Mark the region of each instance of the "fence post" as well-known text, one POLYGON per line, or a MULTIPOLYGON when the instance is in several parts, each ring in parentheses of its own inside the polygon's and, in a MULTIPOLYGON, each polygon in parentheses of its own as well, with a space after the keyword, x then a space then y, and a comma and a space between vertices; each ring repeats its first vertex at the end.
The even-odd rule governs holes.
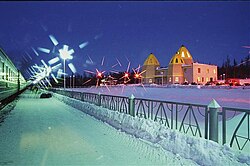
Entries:
POLYGON ((135 99, 134 101, 135 97, 133 94, 129 97, 129 114, 134 117, 135 117, 135 99))
POLYGON ((220 107, 221 109, 221 106, 213 99, 208 106, 209 112, 209 140, 211 140, 217 142, 218 142, 218 112, 220 107))
POLYGON ((101 93, 99 91, 98 96, 98 100, 97 103, 98 101, 97 105, 100 106, 101 106, 101 93))

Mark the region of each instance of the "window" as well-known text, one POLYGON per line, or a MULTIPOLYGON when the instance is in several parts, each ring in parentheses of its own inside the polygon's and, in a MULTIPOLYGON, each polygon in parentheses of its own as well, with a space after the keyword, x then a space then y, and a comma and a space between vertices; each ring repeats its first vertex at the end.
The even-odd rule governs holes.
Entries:
POLYGON ((206 82, 210 81, 209 80, 208 76, 206 79, 206 82))
POLYGON ((188 57, 191 57, 188 51, 187 53, 188 57))
POLYGON ((179 82, 179 77, 175 77, 175 82, 179 82))
POLYGON ((2 64, 2 79, 4 79, 4 75, 5 69, 4 71, 5 67, 3 62, 2 64))
POLYGON ((183 63, 183 60, 181 58, 181 63, 183 63))
POLYGON ((202 77, 202 82, 204 82, 204 77, 202 77))
POLYGON ((176 57, 175 63, 178 63, 178 59, 176 57))
POLYGON ((183 50, 182 52, 182 57, 185 57, 183 50))
POLYGON ((197 82, 200 82, 201 81, 200 77, 197 77, 197 82))
POLYGON ((214 74, 216 74, 216 69, 213 70, 214 74))
POLYGON ((201 68, 198 68, 198 73, 201 73, 201 68))
POLYGON ((6 74, 5 80, 8 80, 8 66, 6 66, 5 74, 6 74))
POLYGON ((209 69, 205 70, 208 72, 206 73, 209 73, 209 69))
POLYGON ((152 79, 149 79, 149 83, 152 83, 152 79))
POLYGON ((169 82, 171 82, 171 76, 169 79, 169 82))

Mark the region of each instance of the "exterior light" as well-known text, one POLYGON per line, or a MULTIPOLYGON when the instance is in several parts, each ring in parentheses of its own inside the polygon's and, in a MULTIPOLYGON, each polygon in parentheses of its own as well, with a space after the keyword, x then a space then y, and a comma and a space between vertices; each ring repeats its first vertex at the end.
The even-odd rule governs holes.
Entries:
POLYGON ((68 59, 73 59, 72 53, 73 55, 74 51, 73 49, 68 50, 69 46, 65 45, 64 44, 62 49, 59 49, 59 54, 61 59, 63 59, 64 65, 64 88, 66 88, 66 84, 65 73, 66 75, 65 70, 66 70, 65 61, 68 59))
POLYGON ((60 57, 64 60, 69 59, 73 59, 72 53, 73 55, 74 51, 73 49, 69 50, 68 49, 69 46, 65 45, 64 44, 62 49, 59 49, 59 53, 60 57))

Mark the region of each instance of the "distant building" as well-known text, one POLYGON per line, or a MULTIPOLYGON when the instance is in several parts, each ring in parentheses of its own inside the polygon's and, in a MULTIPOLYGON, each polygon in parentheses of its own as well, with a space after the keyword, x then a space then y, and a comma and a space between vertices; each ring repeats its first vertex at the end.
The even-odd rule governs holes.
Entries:
POLYGON ((161 68, 159 62, 155 56, 151 53, 145 61, 142 67, 142 70, 146 70, 146 72, 144 72, 142 76, 143 76, 142 82, 148 84, 154 83, 159 84, 183 84, 184 82, 191 83, 204 84, 208 82, 215 81, 217 80, 217 66, 213 65, 204 64, 193 62, 193 60, 192 56, 185 46, 182 45, 178 51, 176 53, 171 59, 167 68, 161 68))

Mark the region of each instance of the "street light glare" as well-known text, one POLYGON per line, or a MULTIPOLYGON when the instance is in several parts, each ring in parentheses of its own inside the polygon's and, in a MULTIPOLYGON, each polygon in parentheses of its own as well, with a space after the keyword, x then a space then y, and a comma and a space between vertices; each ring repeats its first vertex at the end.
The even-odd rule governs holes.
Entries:
POLYGON ((62 49, 59 49, 60 57, 64 60, 69 59, 73 59, 73 57, 74 56, 70 55, 74 53, 74 50, 73 49, 69 50, 68 51, 68 46, 66 45, 64 45, 62 49))

